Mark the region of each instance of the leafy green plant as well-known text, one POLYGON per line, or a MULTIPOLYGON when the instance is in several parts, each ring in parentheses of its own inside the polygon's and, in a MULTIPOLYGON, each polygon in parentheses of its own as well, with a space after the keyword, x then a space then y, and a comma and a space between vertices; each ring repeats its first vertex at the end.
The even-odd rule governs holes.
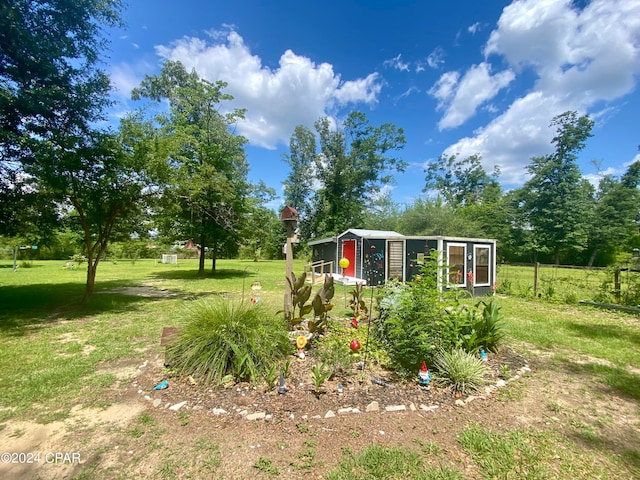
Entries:
POLYGON ((311 374, 310 374, 314 387, 314 391, 318 397, 319 396, 325 381, 331 376, 332 372, 328 369, 324 363, 320 364, 321 365, 315 364, 311 369, 311 374))
POLYGON ((489 373, 487 366, 480 360, 471 354, 462 349, 456 349, 451 352, 443 351, 436 357, 434 364, 436 372, 435 378, 437 382, 451 387, 457 392, 465 394, 478 390, 485 382, 485 380, 489 373))
POLYGON ((326 330, 328 321, 328 312, 335 306, 330 302, 333 297, 335 292, 334 287, 334 281, 333 277, 329 276, 325 277, 324 284, 316 294, 312 302, 312 306, 314 313, 314 319, 309 321, 308 326, 311 333, 323 334, 326 330))
POLYGON ((354 289, 350 292, 351 298, 349 301, 349 306, 353 313, 353 317, 359 321, 367 319, 368 314, 368 310, 366 306, 366 302, 363 296, 363 287, 362 283, 356 283, 354 289))
POLYGON ((378 319, 373 324, 373 336, 383 345, 389 356, 390 364, 398 375, 406 377, 415 375, 423 361, 432 362, 438 351, 451 349, 459 346, 461 325, 453 323, 449 311, 455 310, 459 304, 459 296, 465 294, 454 288, 442 291, 438 279, 438 273, 443 267, 438 264, 438 252, 432 252, 423 265, 420 276, 413 282, 402 284, 391 282, 383 288, 377 298, 377 303, 380 314, 378 319))
POLYGON ((282 371, 283 375, 285 378, 289 378, 291 372, 291 368, 292 364, 291 360, 288 360, 284 362, 282 366, 282 371))
MULTIPOLYGON (((292 272, 286 279, 290 287, 291 293, 291 304, 293 308, 292 316, 289 323, 289 327, 290 329, 301 323, 305 315, 309 314, 313 309, 312 304, 307 304, 312 292, 312 286, 305 284, 306 276, 306 271, 298 277, 292 272)), ((283 312, 279 311, 278 314, 283 312)))
POLYGON ((275 363, 266 368, 263 374, 263 378, 265 382, 268 389, 273 388, 276 384, 279 378, 279 372, 275 363))
POLYGON ((258 461, 253 464, 253 468, 255 468, 265 473, 272 475, 280 475, 280 470, 274 466, 271 459, 261 456, 258 461))
POLYGON ((182 331, 178 339, 167 347, 167 352, 172 360, 172 366, 180 375, 191 375, 206 382, 221 384, 226 375, 231 375, 240 380, 255 380, 264 375, 278 360, 291 351, 291 346, 288 339, 286 326, 281 318, 268 314, 260 305, 224 300, 219 300, 194 303, 186 314, 191 318, 182 331))

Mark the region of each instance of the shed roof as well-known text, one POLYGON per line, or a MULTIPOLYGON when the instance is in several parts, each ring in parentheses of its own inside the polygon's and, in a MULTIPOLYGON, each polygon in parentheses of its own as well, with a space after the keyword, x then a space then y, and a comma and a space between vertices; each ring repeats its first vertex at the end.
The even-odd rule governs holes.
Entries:
POLYGON ((339 235, 342 236, 349 232, 361 237, 366 238, 404 238, 404 235, 394 231, 371 230, 365 229, 349 229, 339 235))

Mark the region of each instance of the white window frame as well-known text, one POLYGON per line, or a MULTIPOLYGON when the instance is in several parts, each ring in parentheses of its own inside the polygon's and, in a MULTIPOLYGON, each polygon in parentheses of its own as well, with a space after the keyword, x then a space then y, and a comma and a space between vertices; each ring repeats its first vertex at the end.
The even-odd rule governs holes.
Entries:
POLYGON ((474 257, 473 261, 474 281, 474 286, 491 286, 492 268, 492 261, 491 254, 492 250, 490 245, 478 244, 474 244, 474 257), (478 256, 477 251, 480 249, 486 249, 488 252, 488 262, 486 266, 488 270, 487 281, 486 283, 477 283, 477 260, 478 256))
POLYGON ((447 277, 447 284, 454 287, 467 287, 467 274, 466 270, 467 254, 467 243, 456 243, 452 242, 447 244, 446 253, 447 255, 446 259, 447 271, 446 273, 447 277), (450 261, 450 247, 461 247, 464 249, 463 260, 462 283, 456 284, 450 282, 451 276, 451 272, 449 267, 452 265, 450 261))

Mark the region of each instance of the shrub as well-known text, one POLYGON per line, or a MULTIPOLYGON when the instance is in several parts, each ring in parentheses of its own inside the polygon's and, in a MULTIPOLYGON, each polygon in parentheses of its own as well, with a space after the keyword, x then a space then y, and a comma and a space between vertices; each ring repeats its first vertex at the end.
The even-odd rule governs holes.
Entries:
POLYGON ((288 337, 285 322, 280 318, 269 314, 259 305, 221 300, 194 303, 186 314, 191 318, 177 340, 168 347, 167 352, 173 367, 179 374, 196 376, 210 383, 220 384, 226 375, 230 375, 239 380, 257 380, 267 375, 271 366, 292 350, 288 337))
POLYGON ((485 378, 489 373, 487 366, 479 359, 462 349, 456 349, 451 352, 442 351, 437 356, 434 363, 434 368, 436 371, 435 380, 439 383, 451 386, 455 391, 465 394, 478 390, 485 382, 485 378))
POLYGON ((455 288, 441 292, 437 281, 438 265, 437 252, 433 252, 423 266, 420 276, 413 282, 402 284, 392 282, 383 288, 377 299, 377 303, 380 314, 373 326, 373 332, 377 340, 382 343, 389 356, 390 363, 398 375, 403 376, 415 375, 423 360, 431 364, 439 350, 449 350, 459 343, 459 325, 452 322, 452 316, 446 311, 458 306, 459 297, 468 293, 455 288))

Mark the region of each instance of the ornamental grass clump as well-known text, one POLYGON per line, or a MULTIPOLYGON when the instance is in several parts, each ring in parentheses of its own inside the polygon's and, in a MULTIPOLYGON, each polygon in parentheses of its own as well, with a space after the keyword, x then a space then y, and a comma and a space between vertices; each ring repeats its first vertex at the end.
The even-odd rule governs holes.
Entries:
POLYGON ((269 373, 269 369, 293 349, 288 339, 286 324, 282 318, 269 313, 259 304, 233 302, 221 300, 195 302, 187 312, 189 320, 177 340, 167 348, 167 355, 171 360, 172 366, 180 375, 191 375, 206 383, 221 384, 224 377, 233 376, 236 380, 257 381, 269 373))
POLYGON ((462 349, 456 349, 450 352, 443 351, 436 357, 434 365, 436 372, 436 381, 441 384, 452 387, 454 391, 464 394, 470 393, 478 390, 486 382, 486 378, 490 372, 486 365, 478 358, 462 349))

